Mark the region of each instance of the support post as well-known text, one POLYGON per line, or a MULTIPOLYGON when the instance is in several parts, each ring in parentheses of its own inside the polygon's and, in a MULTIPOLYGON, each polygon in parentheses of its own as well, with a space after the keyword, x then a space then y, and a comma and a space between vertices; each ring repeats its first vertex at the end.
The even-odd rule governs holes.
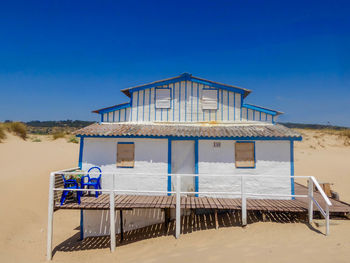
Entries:
POLYGON ((123 222, 123 210, 120 210, 120 232, 121 242, 123 242, 124 238, 123 222))
POLYGON ((180 234, 181 224, 181 206, 180 208, 181 202, 181 193, 180 195, 181 189, 181 177, 180 175, 176 175, 176 228, 175 237, 178 238, 179 238, 180 234))
POLYGON ((329 206, 330 205, 326 204, 326 219, 325 217, 326 221, 326 236, 330 235, 329 234, 329 206))
POLYGON ((113 174, 112 176, 113 180, 113 184, 112 189, 110 192, 110 246, 111 252, 113 252, 115 251, 116 243, 116 239, 115 220, 115 196, 114 191, 113 191, 115 187, 114 183, 115 181, 114 179, 115 175, 113 174))
POLYGON ((50 173, 49 193, 48 204, 48 219, 47 238, 47 260, 51 260, 52 258, 52 248, 53 230, 53 224, 54 204, 54 191, 53 189, 55 185, 55 175, 54 173, 50 173))
POLYGON ((308 202, 309 202, 308 206, 308 210, 309 224, 311 224, 313 220, 313 182, 311 178, 309 178, 308 181, 308 200, 309 198, 308 202))
POLYGON ((241 210, 242 216, 242 226, 246 226, 247 224, 247 212, 246 203, 245 186, 245 178, 242 174, 241 179, 241 199, 242 207, 241 205, 242 212, 241 210))
POLYGON ((218 229, 219 228, 218 223, 218 213, 216 209, 215 209, 214 213, 215 221, 215 228, 218 229))

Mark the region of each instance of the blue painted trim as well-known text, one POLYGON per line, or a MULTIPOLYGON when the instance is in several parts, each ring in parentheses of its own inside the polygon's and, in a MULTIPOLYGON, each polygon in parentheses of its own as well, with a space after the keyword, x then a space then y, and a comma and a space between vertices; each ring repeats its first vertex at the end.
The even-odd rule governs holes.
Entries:
POLYGON ((243 100, 243 96, 241 93, 241 100, 240 113, 240 119, 242 122, 242 112, 243 100))
POLYGON ((229 105, 230 107, 229 102, 229 91, 227 91, 227 109, 228 115, 227 119, 229 122, 229 105))
MULTIPOLYGON (((168 173, 167 190, 169 192, 171 192, 171 176, 170 174, 172 173, 171 164, 171 160, 172 144, 172 140, 170 139, 168 139, 168 173)), ((168 197, 169 196, 172 194, 168 193, 168 197)))
MULTIPOLYGON (((195 145, 195 174, 199 174, 198 159, 199 161, 198 150, 198 139, 197 139, 194 141, 195 145)), ((199 193, 199 178, 197 175, 195 178, 195 192, 199 193)), ((196 197, 198 197, 198 194, 195 194, 196 197)))
POLYGON ((143 92, 143 110, 142 121, 144 121, 144 113, 145 99, 145 89, 143 92))
MULTIPOLYGON (((203 120, 204 122, 205 120, 205 113, 202 105, 203 120)), ((205 88, 204 84, 203 86, 202 84, 202 100, 203 98, 203 91, 205 88)))
POLYGON ((261 122, 261 111, 258 113, 260 114, 259 119, 261 122))
MULTIPOLYGON (((291 176, 293 177, 294 175, 294 142, 292 141, 290 141, 290 158, 291 172, 291 176)), ((294 178, 292 178, 291 179, 291 195, 294 195, 295 194, 294 183, 294 178)), ((292 197, 293 201, 295 198, 296 197, 292 197)))
POLYGON ((223 122, 223 90, 221 90, 221 119, 223 122))
POLYGON ((84 223, 84 218, 83 209, 81 209, 80 212, 80 240, 83 240, 84 238, 84 226, 83 221, 84 223))
POLYGON ((255 110, 253 110, 253 121, 255 121, 255 110))
POLYGON ((169 120, 169 109, 171 108, 172 96, 172 91, 170 87, 169 88, 169 84, 168 83, 167 87, 170 91, 169 90, 170 96, 170 108, 167 108, 167 123, 169 120))
POLYGON ((134 142, 118 142, 118 144, 134 144, 134 142))
POLYGON ((103 114, 99 114, 101 115, 101 119, 100 122, 103 122, 103 114))
POLYGON ((154 87, 159 86, 170 84, 183 81, 190 81, 205 85, 206 85, 217 88, 223 89, 234 92, 244 95, 247 95, 251 92, 240 88, 227 85, 214 82, 207 80, 201 79, 194 77, 189 74, 183 74, 179 76, 174 78, 162 81, 158 81, 153 83, 147 84, 133 88, 128 89, 127 91, 131 93, 142 90, 154 87))
POLYGON ((109 113, 105 113, 107 114, 107 122, 109 122, 109 113))
POLYGON ((97 112, 100 114, 106 113, 114 111, 125 108, 131 107, 133 105, 130 102, 128 103, 123 103, 109 108, 100 110, 97 112))
POLYGON ((271 115, 274 116, 278 114, 278 112, 276 111, 266 109, 256 106, 248 104, 243 104, 243 106, 241 107, 243 107, 254 110, 263 112, 271 115))
POLYGON ((83 155, 84 143, 84 137, 80 137, 80 141, 79 156, 79 161, 78 165, 81 170, 82 168, 83 155))
POLYGON ((272 124, 275 124, 274 117, 276 116, 272 116, 272 124))
POLYGON ((173 106, 173 120, 175 123, 175 83, 173 83, 173 98, 172 96, 173 100, 172 98, 173 106))
POLYGON ((138 117, 139 113, 138 114, 139 108, 139 92, 137 92, 137 108, 136 121, 138 121, 138 117))
POLYGON ((130 121, 133 121, 133 115, 132 117, 133 113, 133 106, 134 108, 133 101, 133 93, 131 93, 130 104, 131 102, 130 115, 130 121))
POLYGON ((181 82, 179 82, 179 101, 178 99, 179 103, 179 123, 181 120, 181 82))
POLYGON ((191 122, 193 122, 193 83, 191 80, 191 122))
POLYGON ((236 108, 235 110, 236 101, 236 97, 235 93, 233 93, 234 99, 233 98, 234 106, 234 122, 235 120, 235 114, 236 108))
POLYGON ((126 123, 127 119, 126 121, 127 113, 127 107, 124 112, 124 120, 126 123))
POLYGON ((199 85, 197 82, 197 123, 199 120, 199 85))
POLYGON ((238 137, 240 136, 232 137, 195 137, 169 136, 139 135, 135 136, 131 135, 119 136, 110 135, 112 136, 100 135, 75 135, 78 137, 99 138, 147 138, 162 139, 183 140, 197 140, 195 139, 202 140, 245 140, 249 141, 253 140, 270 141, 301 141, 303 137, 248 137, 238 137))
POLYGON ((247 122, 249 119, 249 109, 248 108, 246 109, 247 115, 247 122))
POLYGON ((151 121, 151 93, 152 89, 149 89, 149 121, 151 121))
MULTIPOLYGON (((256 148, 255 141, 236 141, 236 143, 253 143, 254 149, 254 166, 248 167, 236 167, 236 169, 255 169, 256 167, 256 148)), ((235 149, 236 151, 236 148, 235 149)))
POLYGON ((185 123, 187 120, 187 81, 185 81, 185 123))
POLYGON ((121 115, 120 117, 121 113, 121 110, 119 110, 119 121, 120 123, 121 115))

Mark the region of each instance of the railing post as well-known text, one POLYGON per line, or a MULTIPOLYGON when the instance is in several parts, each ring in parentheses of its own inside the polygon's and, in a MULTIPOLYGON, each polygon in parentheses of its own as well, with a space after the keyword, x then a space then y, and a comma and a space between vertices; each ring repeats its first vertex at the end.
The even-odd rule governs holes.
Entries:
POLYGON ((329 234, 329 206, 330 205, 326 204, 326 219, 325 217, 326 221, 326 236, 330 235, 329 234))
POLYGON ((181 193, 180 195, 181 189, 181 177, 178 173, 178 175, 176 175, 176 228, 175 237, 178 238, 179 238, 180 234, 181 224, 181 206, 180 208, 181 202, 181 193))
POLYGON ((247 212, 246 203, 245 186, 245 178, 242 174, 241 179, 241 204, 242 222, 242 226, 248 225, 247 224, 247 212))
POLYGON ((309 202, 308 206, 308 210, 309 224, 311 224, 313 220, 313 182, 311 178, 309 178, 308 181, 308 200, 309 198, 308 202, 309 202))
POLYGON ((115 220, 115 194, 113 190, 114 190, 115 186, 114 187, 115 179, 114 181, 115 174, 113 174, 112 179, 112 185, 113 183, 112 189, 110 192, 110 246, 111 252, 113 252, 115 251, 116 243, 116 239, 115 220))
POLYGON ((52 258, 52 248, 53 230, 53 224, 54 204, 54 191, 53 189, 55 185, 55 175, 54 173, 50 173, 49 191, 48 206, 48 219, 47 238, 47 260, 51 260, 52 258))

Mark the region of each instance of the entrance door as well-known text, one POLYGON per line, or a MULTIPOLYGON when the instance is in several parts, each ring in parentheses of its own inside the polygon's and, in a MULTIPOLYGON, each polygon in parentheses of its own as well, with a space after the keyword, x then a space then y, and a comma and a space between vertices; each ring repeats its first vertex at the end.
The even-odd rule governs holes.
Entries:
MULTIPOLYGON (((195 174, 195 150, 194 141, 182 140, 178 141, 174 140, 172 143, 171 168, 172 174, 195 174)), ((190 192, 195 192, 195 177, 185 177, 181 177, 181 191, 190 192)))

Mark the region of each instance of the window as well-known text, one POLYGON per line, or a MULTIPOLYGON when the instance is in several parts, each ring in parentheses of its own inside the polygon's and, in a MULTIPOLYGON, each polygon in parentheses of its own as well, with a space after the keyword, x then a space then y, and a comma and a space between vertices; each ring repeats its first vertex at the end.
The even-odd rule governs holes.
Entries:
POLYGON ((126 168, 133 168, 134 166, 134 155, 135 147, 133 142, 118 142, 117 147, 117 167, 126 168))
POLYGON ((216 110, 218 106, 218 90, 214 89, 203 89, 202 96, 202 109, 207 109, 209 110, 214 109, 216 110))
POLYGON ((171 89, 167 88, 156 88, 155 95, 156 104, 155 102, 156 108, 157 108, 163 109, 161 108, 166 108, 166 109, 171 107, 171 89))
POLYGON ((235 145, 235 162, 236 168, 255 168, 255 144, 252 142, 237 142, 235 145))

